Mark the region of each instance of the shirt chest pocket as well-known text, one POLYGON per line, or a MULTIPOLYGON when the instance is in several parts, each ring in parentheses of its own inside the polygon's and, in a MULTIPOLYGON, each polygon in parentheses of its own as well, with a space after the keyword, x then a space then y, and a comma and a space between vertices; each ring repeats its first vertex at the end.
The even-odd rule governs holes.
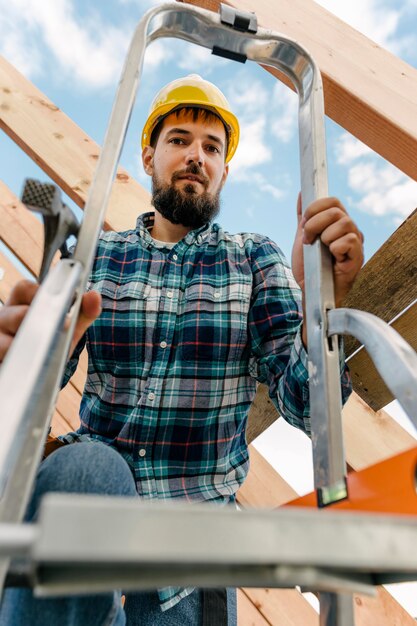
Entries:
POLYGON ((149 301, 151 289, 149 285, 137 282, 131 282, 124 285, 114 285, 109 282, 93 285, 102 295, 102 312, 99 318, 92 327, 93 336, 91 338, 98 356, 104 360, 116 364, 126 364, 145 359, 146 346, 152 343, 152 335, 154 326, 149 318, 152 313, 149 301))
POLYGON ((236 284, 221 288, 215 286, 199 284, 189 286, 185 293, 185 312, 183 316, 182 341, 181 346, 183 358, 188 361, 203 361, 222 362, 240 359, 247 343, 247 322, 250 294, 250 289, 247 285, 236 284))

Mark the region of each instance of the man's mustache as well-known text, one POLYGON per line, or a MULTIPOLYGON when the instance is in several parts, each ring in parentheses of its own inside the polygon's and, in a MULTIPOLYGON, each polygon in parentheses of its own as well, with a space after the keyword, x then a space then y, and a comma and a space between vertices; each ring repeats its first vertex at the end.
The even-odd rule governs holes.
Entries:
POLYGON ((205 175, 200 167, 196 163, 192 163, 183 170, 178 171, 173 174, 171 179, 173 184, 178 179, 184 178, 188 175, 192 175, 197 177, 198 179, 203 185, 206 189, 208 187, 209 181, 205 175))

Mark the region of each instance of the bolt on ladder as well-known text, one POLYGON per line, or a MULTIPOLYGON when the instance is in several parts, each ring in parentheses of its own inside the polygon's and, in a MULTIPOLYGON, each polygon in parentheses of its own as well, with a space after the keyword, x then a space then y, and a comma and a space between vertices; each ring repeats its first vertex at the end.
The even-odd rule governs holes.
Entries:
MULTIPOLYGON (((213 53, 242 63, 249 60, 278 69, 290 78, 299 96, 299 126, 302 198, 304 206, 328 194, 325 146, 323 90, 319 69, 307 51, 296 41, 258 26, 256 16, 222 4, 219 14, 186 5, 167 2, 147 12, 137 26, 123 70, 100 158, 79 229, 74 256, 62 260, 47 273, 0 371, 0 414, 4 417, 0 445, 0 588, 4 581, 12 556, 26 557, 39 594, 77 593, 89 582, 93 590, 178 584, 269 586, 291 586, 298 584, 321 591, 321 626, 353 626, 352 591, 370 592, 371 585, 388 570, 398 578, 417 577, 417 569, 406 541, 398 540, 397 566, 381 564, 376 555, 369 554, 369 574, 363 562, 356 567, 352 555, 359 563, 364 546, 345 551, 332 531, 358 534, 360 526, 355 516, 326 514, 317 519, 317 511, 241 512, 212 510, 207 521, 207 509, 142 505, 138 512, 135 503, 68 496, 47 496, 37 525, 21 524, 45 440, 67 358, 74 327, 95 255, 94 243, 98 239, 140 78, 146 46, 161 37, 174 37, 211 49, 213 53), (97 520, 110 519, 127 528, 115 552, 103 549, 108 541, 97 532, 99 549, 84 544, 83 550, 74 551, 74 542, 63 545, 55 530, 70 521, 64 534, 68 539, 80 520, 97 530, 97 520), (149 537, 158 528, 158 536, 170 537, 173 524, 180 539, 180 550, 172 550, 173 543, 143 546, 131 542, 136 529, 149 523, 149 537), (218 540, 221 533, 228 541, 202 547, 193 530, 195 522, 218 540), (290 553, 279 541, 282 532, 293 539, 290 553), (184 550, 188 550, 189 573, 184 570, 184 550), (83 562, 84 579, 75 568, 83 562), (300 540, 308 527, 309 541, 300 540), (137 564, 146 561, 145 574, 137 564)), ((351 334, 364 343, 383 378, 417 427, 417 355, 395 331, 369 313, 335 308, 331 255, 319 240, 304 250, 307 314, 310 397, 315 484, 319 508, 348 497, 342 435, 338 334, 351 334)), ((380 531, 387 541, 399 521, 393 517, 380 531)), ((409 523, 407 541, 417 545, 417 533, 409 523)), ((375 528, 377 521, 367 515, 363 527, 375 528)))

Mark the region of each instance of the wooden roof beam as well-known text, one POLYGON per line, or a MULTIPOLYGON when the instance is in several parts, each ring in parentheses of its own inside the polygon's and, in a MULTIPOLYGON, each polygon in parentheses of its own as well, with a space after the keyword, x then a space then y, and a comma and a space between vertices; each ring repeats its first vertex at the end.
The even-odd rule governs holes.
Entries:
MULTIPOLYGON (((4 130, 18 146, 46 172, 78 206, 83 208, 97 163, 100 147, 38 89, 12 66, 7 60, 0 56, 0 128, 4 130)), ((124 230, 134 227, 137 215, 151 208, 149 193, 122 168, 118 168, 105 221, 105 229, 124 230)))

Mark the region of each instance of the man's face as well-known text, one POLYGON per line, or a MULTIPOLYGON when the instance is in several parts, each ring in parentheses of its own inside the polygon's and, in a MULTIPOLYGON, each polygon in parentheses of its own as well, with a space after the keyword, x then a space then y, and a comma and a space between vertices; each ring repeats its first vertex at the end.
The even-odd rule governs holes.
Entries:
POLYGON ((225 129, 221 121, 214 117, 207 120, 193 120, 192 114, 186 113, 179 116, 172 114, 165 119, 155 147, 146 147, 142 154, 145 171, 152 176, 153 186, 153 203, 156 209, 171 222, 193 228, 198 228, 212 219, 219 211, 219 193, 228 175, 228 167, 225 163, 226 139, 225 129))

